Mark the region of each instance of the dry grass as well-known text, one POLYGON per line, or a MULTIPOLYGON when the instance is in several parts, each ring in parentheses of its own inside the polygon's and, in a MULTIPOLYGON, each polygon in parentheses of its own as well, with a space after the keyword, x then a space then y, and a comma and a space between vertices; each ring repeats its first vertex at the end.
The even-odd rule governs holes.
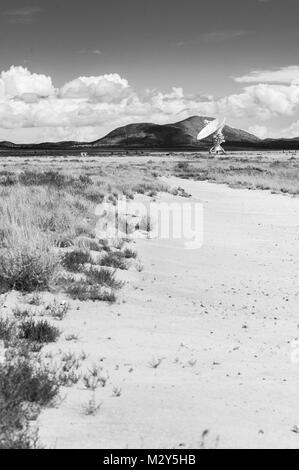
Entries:
POLYGON ((206 180, 218 183, 225 183, 232 187, 244 187, 250 189, 256 189, 269 190, 275 193, 285 193, 295 195, 299 195, 299 159, 286 159, 276 160, 258 157, 254 158, 243 158, 231 157, 229 158, 217 158, 213 159, 201 158, 197 160, 191 160, 169 165, 168 171, 178 177, 200 181, 206 180))
MULTIPOLYGON (((5 175, 5 181, 0 182, 0 288, 2 292, 13 289, 29 292, 47 289, 51 287, 59 271, 66 269, 73 272, 82 272, 85 264, 91 262, 90 251, 98 251, 105 250, 95 238, 95 228, 97 219, 95 213, 96 204, 103 199, 103 195, 112 198, 116 198, 118 194, 126 192, 126 184, 119 180, 113 187, 110 183, 110 179, 86 175, 71 176, 51 171, 40 172, 30 171, 5 175), (75 247, 69 252, 68 247, 75 247)), ((103 265, 125 269, 126 265, 119 253, 113 255, 109 254, 103 257, 103 265)), ((101 297, 92 292, 92 298, 101 297)))

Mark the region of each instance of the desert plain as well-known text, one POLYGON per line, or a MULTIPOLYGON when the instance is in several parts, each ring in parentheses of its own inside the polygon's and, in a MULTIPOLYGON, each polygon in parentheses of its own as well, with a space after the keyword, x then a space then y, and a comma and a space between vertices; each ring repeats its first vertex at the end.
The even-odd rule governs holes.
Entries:
MULTIPOLYGON (((30 427, 37 427, 40 446, 51 448, 297 448, 299 444, 299 411, 297 401, 299 357, 298 283, 299 269, 299 199, 295 191, 281 191, 249 187, 242 179, 236 184, 192 178, 168 170, 174 164, 183 169, 197 161, 195 156, 148 156, 144 157, 107 157, 77 162, 48 159, 47 165, 59 172, 68 164, 80 174, 83 168, 109 166, 123 165, 128 169, 141 165, 150 169, 161 186, 153 195, 142 195, 160 202, 201 203, 203 207, 203 245, 199 248, 187 250, 181 240, 144 237, 130 241, 130 247, 138 253, 138 258, 130 260, 128 269, 116 269, 117 278, 124 283, 114 301, 77 299, 58 289, 42 289, 38 294, 41 306, 52 302, 68 306, 66 315, 50 319, 61 331, 56 341, 45 343, 41 353, 56 371, 70 357, 78 379, 71 384, 63 382, 55 399, 41 410, 35 420, 30 420, 30 427)), ((16 306, 25 305, 28 294, 12 287, 2 294, 2 314, 11 318, 16 306)), ((289 158, 292 166, 298 167, 297 156, 268 155, 272 168, 289 158)), ((1 159, 5 172, 19 166, 19 171, 24 171, 24 160, 17 159, 17 164, 1 159)), ((33 171, 44 171, 45 159, 34 163, 33 171)), ((259 165, 260 157, 254 163, 246 162, 246 169, 259 165)), ((233 165, 229 157, 221 161, 221 165, 233 165)))

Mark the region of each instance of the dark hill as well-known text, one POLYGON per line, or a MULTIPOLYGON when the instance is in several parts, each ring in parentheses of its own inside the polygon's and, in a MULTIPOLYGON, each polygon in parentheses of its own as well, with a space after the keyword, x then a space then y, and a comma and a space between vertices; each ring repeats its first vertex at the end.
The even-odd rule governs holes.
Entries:
MULTIPOLYGON (((149 123, 131 124, 116 129, 104 137, 94 142, 93 145, 98 147, 139 148, 186 148, 191 147, 204 148, 213 141, 211 137, 199 142, 196 138, 199 131, 206 125, 204 120, 211 120, 214 118, 206 117, 194 116, 173 124, 160 125, 149 123)), ((229 126, 225 126, 223 130, 227 143, 237 143, 242 145, 257 144, 261 142, 259 138, 245 131, 233 128, 229 126)))

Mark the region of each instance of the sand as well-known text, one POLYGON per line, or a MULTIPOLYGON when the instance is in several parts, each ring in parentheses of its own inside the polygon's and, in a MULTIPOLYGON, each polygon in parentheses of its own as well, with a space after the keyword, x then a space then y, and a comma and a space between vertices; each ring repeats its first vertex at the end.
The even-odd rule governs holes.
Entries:
POLYGON ((86 369, 94 363, 103 365, 103 374, 110 375, 106 385, 97 389, 95 399, 102 406, 94 416, 84 415, 83 407, 93 395, 80 382, 72 387, 62 389, 62 399, 56 406, 43 411, 39 419, 40 438, 45 447, 56 448, 197 448, 203 445, 201 435, 206 428, 210 431, 204 442, 204 447, 234 448, 299 447, 299 434, 292 430, 299 422, 298 390, 299 370, 294 339, 299 338, 298 286, 299 222, 299 199, 265 192, 236 189, 205 182, 192 182, 173 178, 170 183, 180 186, 193 195, 192 200, 204 203, 204 245, 199 250, 186 250, 178 240, 138 240, 135 245, 144 266, 142 273, 134 269, 120 274, 127 282, 115 304, 70 301, 71 308, 67 316, 59 325, 63 333, 58 343, 47 348, 53 351, 73 351, 78 354, 83 350, 89 355, 82 367, 86 369), (71 333, 79 334, 78 341, 66 341, 64 336, 71 333), (113 387, 121 388, 121 396, 113 396, 113 387))

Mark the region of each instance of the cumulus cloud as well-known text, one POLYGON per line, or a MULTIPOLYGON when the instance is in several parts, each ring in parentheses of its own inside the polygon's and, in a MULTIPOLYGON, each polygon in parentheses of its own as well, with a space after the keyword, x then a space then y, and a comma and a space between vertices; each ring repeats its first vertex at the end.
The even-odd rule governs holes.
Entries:
POLYGON ((215 99, 212 95, 186 94, 182 87, 173 87, 167 93, 156 89, 138 92, 132 88, 126 79, 115 73, 89 77, 85 76, 79 77, 66 83, 59 89, 55 88, 50 77, 40 74, 32 73, 26 68, 13 66, 0 74, 0 137, 8 141, 10 136, 16 141, 69 140, 95 140, 116 127, 133 122, 149 122, 164 123, 177 121, 196 114, 219 117, 226 116, 231 124, 244 128, 251 127, 252 132, 262 137, 266 136, 269 131, 268 121, 275 119, 282 120, 287 118, 295 120, 294 127, 288 128, 291 133, 297 132, 299 113, 299 82, 294 81, 290 84, 263 83, 253 84, 245 87, 238 93, 215 99))
POLYGON ((244 88, 243 92, 223 98, 218 101, 218 106, 235 117, 241 117, 245 115, 265 120, 278 116, 292 115, 295 111, 299 103, 299 84, 293 84, 289 86, 281 85, 259 84, 250 86, 244 88))
POLYGON ((234 77, 236 82, 245 83, 281 83, 290 84, 294 81, 299 79, 299 66, 295 65, 284 67, 276 70, 261 70, 253 71, 246 75, 238 77, 234 77))
POLYGON ((32 73, 26 68, 19 66, 17 67, 13 66, 7 71, 1 72, 0 79, 0 98, 13 99, 22 99, 26 102, 26 98, 32 101, 34 97, 37 98, 49 97, 55 94, 55 90, 52 84, 51 78, 41 74, 32 73))
POLYGON ((129 96, 131 92, 127 80, 123 79, 117 74, 107 74, 100 76, 80 77, 65 84, 60 91, 60 96, 63 98, 85 98, 94 101, 111 102, 120 101, 129 96))

